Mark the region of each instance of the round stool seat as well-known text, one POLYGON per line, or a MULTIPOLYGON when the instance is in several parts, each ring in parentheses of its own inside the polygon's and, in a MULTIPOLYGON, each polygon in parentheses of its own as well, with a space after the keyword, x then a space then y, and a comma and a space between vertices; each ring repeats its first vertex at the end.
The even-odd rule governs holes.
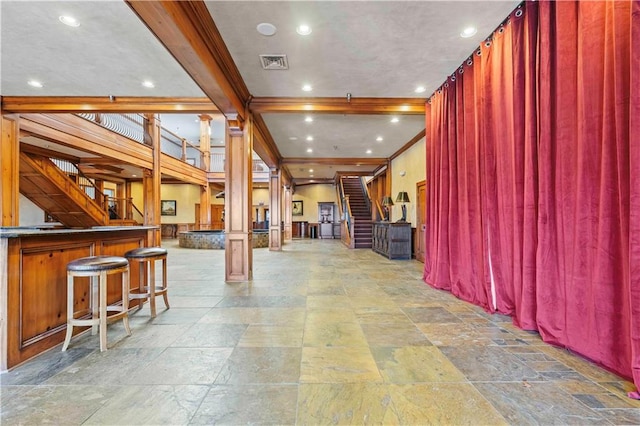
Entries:
POLYGON ((126 252, 124 255, 127 258, 144 258, 160 256, 167 255, 167 250, 163 248, 157 247, 143 247, 141 248, 137 248, 126 252))
POLYGON ((88 257, 80 258, 68 263, 67 268, 68 271, 81 271, 85 272, 92 271, 103 271, 121 268, 128 265, 128 261, 126 258, 117 256, 92 256, 88 257))

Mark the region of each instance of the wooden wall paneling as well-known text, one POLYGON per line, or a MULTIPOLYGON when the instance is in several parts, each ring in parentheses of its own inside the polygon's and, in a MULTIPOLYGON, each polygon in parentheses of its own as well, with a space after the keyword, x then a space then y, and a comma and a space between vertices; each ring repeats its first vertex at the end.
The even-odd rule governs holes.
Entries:
MULTIPOLYGON (((64 338, 66 327, 66 297, 67 291, 66 266, 70 261, 82 257, 101 254, 122 256, 127 250, 148 245, 148 230, 131 229, 124 231, 95 232, 58 235, 54 234, 0 239, 0 343, 0 370, 6 370, 62 342, 64 338)), ((89 313, 89 278, 75 279, 75 310, 81 316, 89 313)), ((120 278, 110 277, 108 299, 111 304, 121 301, 120 278)), ((138 266, 132 268, 132 287, 137 287, 138 266)))
MULTIPOLYGON (((65 328, 67 316, 66 277, 66 266, 69 262, 82 257, 90 256, 96 251, 93 242, 83 242, 81 243, 61 243, 22 249, 20 255, 21 263, 20 268, 22 272, 19 287, 13 290, 20 294, 20 335, 19 339, 21 347, 26 347, 44 338, 61 331, 65 328)), ((88 278, 76 279, 75 286, 75 311, 85 315, 90 313, 90 295, 88 278)))
POLYGON ((9 294, 8 290, 9 286, 9 268, 8 268, 10 256, 9 249, 9 239, 0 239, 0 259, 7 259, 7 261, 0 261, 0 297, 0 324, 0 373, 4 371, 8 368, 7 362, 8 354, 9 328, 8 326, 9 322, 9 294), (7 297, 2 296, 7 294, 7 297))

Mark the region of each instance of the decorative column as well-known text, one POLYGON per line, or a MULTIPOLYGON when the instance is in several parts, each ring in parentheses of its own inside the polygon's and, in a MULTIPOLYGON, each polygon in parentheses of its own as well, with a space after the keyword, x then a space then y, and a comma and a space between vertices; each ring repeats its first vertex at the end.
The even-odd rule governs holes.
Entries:
POLYGON ((284 205, 283 209, 284 213, 284 238, 285 242, 292 241, 292 190, 290 186, 286 186, 284 189, 284 205))
MULTIPOLYGON (((209 173, 210 170, 210 151, 210 125, 211 117, 207 115, 200 115, 200 136, 201 168, 209 173)), ((211 229, 211 193, 208 180, 205 184, 200 186, 200 229, 211 229)))
POLYGON ((157 246, 161 245, 161 233, 160 229, 161 221, 160 209, 161 193, 161 175, 160 160, 161 156, 160 135, 161 128, 160 120, 154 114, 147 114, 145 117, 145 141, 148 141, 152 148, 153 162, 153 170, 143 169, 143 191, 144 213, 144 224, 158 226, 158 229, 151 232, 150 245, 157 246))
POLYGON ((253 136, 252 130, 252 119, 249 115, 243 129, 240 122, 227 120, 226 126, 225 161, 225 281, 230 282, 244 282, 252 279, 252 169, 253 136))
POLYGON ((270 213, 269 232, 269 249, 272 251, 281 251, 282 249, 281 210, 282 198, 281 173, 280 169, 275 168, 271 168, 269 178, 270 213))
POLYGON ((0 226, 19 226, 19 117, 16 115, 2 115, 0 123, 0 215, 0 226))

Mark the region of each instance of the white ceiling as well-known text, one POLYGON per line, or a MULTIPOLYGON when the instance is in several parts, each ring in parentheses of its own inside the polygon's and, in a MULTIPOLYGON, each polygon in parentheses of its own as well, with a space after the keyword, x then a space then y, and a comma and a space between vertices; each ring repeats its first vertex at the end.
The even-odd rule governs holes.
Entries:
MULTIPOLYGON (((290 97, 351 97, 427 98, 505 18, 519 1, 206 1, 207 6, 252 96, 290 97), (287 54, 290 70, 266 71, 260 67, 259 54, 287 54), (267 38, 256 31, 257 23, 269 22, 277 27, 276 35, 267 38), (310 25, 313 33, 303 38, 294 31, 301 22, 310 25), (479 27, 476 36, 465 39, 459 33, 470 24, 479 27), (309 93, 300 90, 304 83, 312 84, 314 90, 309 93), (420 95, 413 92, 417 85, 425 85, 426 91, 420 95)), ((19 1, 1 0, 0 5, 1 30, 0 94, 4 96, 127 96, 200 97, 205 95, 123 1, 19 1), (82 23, 77 29, 65 26, 58 21, 59 15, 71 15, 82 23), (45 87, 37 89, 26 84, 29 79, 41 80, 45 87), (147 89, 140 84, 147 78, 155 83, 155 89, 147 89)), ((402 116, 397 124, 389 123, 390 116, 330 115, 315 114, 313 123, 305 123, 303 114, 270 114, 262 115, 283 157, 348 158, 389 157, 424 128, 424 116, 402 116), (315 138, 310 144, 305 139, 309 134, 315 138), (376 142, 376 136, 383 136, 384 142, 376 142), (314 153, 305 152, 310 145, 314 153)), ((172 116, 160 117, 164 125, 189 140, 198 141, 199 129, 194 116, 172 116)), ((305 166, 289 167, 293 177, 309 177, 305 166)), ((330 174, 333 169, 323 166, 316 168, 330 174)))

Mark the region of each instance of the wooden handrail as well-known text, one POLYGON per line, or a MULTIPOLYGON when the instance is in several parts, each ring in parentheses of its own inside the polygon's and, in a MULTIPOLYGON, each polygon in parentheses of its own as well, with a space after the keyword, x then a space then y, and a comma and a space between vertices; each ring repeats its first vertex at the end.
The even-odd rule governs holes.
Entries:
MULTIPOLYGON (((124 212, 125 210, 125 217, 124 219, 129 220, 134 220, 132 212, 130 216, 128 213, 132 209, 136 211, 144 221, 144 215, 137 207, 133 202, 133 198, 124 198, 112 197, 105 195, 105 205, 110 207, 110 202, 115 202, 124 201, 125 205, 124 212), (128 208, 131 207, 131 209, 128 208)), ((123 219, 118 215, 117 219, 123 219)), ((107 207, 107 211, 109 212, 109 207, 107 207)), ((115 213, 117 214, 117 210, 115 213)))
POLYGON ((375 199, 375 203, 377 210, 380 219, 378 220, 383 220, 385 216, 381 206, 377 199, 376 201, 375 199))
POLYGON ((372 200, 368 185, 366 183, 364 180, 365 179, 364 177, 360 177, 360 181, 363 188, 364 188, 364 192, 366 196, 366 199, 368 203, 368 204, 370 208, 372 204, 372 200))

